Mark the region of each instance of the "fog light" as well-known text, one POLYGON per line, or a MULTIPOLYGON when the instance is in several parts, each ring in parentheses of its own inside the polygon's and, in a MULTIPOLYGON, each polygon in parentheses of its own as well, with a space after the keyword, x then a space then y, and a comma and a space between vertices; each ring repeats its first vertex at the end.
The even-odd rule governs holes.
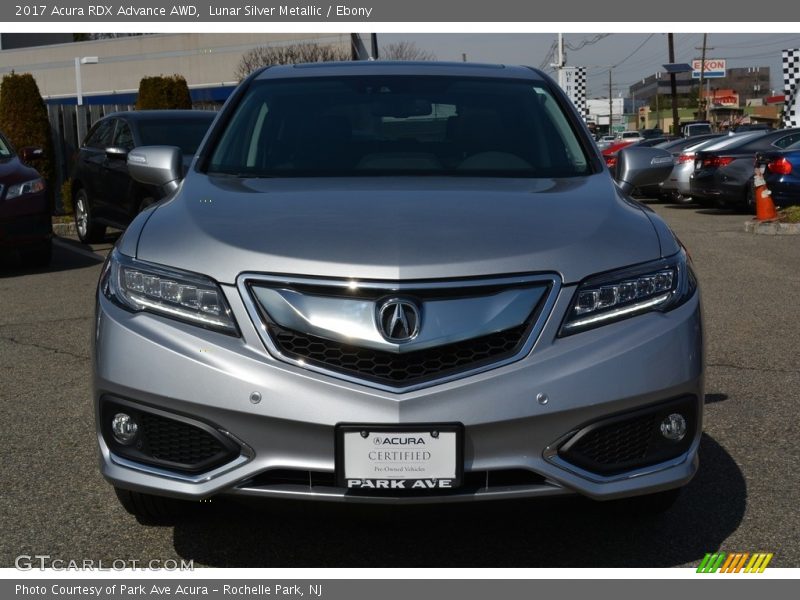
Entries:
POLYGON ((118 413, 112 418, 111 428, 115 440, 121 444, 128 445, 132 443, 137 434, 138 426, 130 415, 123 413, 118 413))
POLYGON ((668 416, 661 422, 660 427, 661 434, 667 439, 674 441, 679 441, 684 438, 687 428, 686 420, 681 414, 673 413, 668 416))

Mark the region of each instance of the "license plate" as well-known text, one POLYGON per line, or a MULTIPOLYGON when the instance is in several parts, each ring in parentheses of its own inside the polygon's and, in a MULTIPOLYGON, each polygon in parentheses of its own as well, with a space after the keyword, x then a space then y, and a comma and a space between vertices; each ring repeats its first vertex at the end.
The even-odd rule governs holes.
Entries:
POLYGON ((340 485, 351 490, 361 490, 391 492, 414 491, 443 491, 460 486, 463 468, 461 436, 462 428, 458 423, 437 425, 392 426, 378 425, 342 425, 337 428, 337 463, 336 468, 340 485))

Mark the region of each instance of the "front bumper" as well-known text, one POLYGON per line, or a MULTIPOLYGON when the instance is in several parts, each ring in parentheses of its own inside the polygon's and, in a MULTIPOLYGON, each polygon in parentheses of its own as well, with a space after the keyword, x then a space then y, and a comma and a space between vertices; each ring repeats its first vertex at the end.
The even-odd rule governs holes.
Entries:
POLYGON ((0 216, 0 248, 16 248, 43 242, 52 237, 52 220, 48 212, 44 212, 37 214, 16 214, 5 216, 0 216))
POLYGON ((703 378, 703 343, 699 294, 669 313, 650 313, 564 338, 555 337, 575 288, 569 285, 561 290, 553 310, 530 354, 518 362, 458 380, 400 394, 375 389, 314 373, 274 359, 266 352, 235 287, 222 285, 243 337, 227 336, 149 314, 131 314, 100 296, 98 300, 94 361, 94 399, 99 428, 101 398, 119 398, 210 423, 240 443, 240 456, 206 473, 186 475, 146 466, 114 455, 99 432, 102 474, 114 485, 148 493, 194 499, 220 494, 381 503, 417 503, 560 495, 578 493, 596 499, 609 499, 660 491, 686 484, 696 471, 702 418, 703 378), (464 425, 464 476, 487 484, 461 488, 445 494, 390 496, 348 492, 323 476, 335 473, 334 428, 339 423, 401 424, 458 422, 464 425), (699 423, 687 452, 664 463, 609 476, 592 474, 556 459, 552 450, 564 436, 595 420, 683 396, 697 398, 699 423), (524 483, 499 477, 495 486, 492 474, 512 471, 532 474, 524 483), (272 480, 264 476, 277 472, 308 473, 297 480, 272 480), (259 403, 250 401, 254 391, 262 395, 259 403), (536 400, 540 394, 548 396, 546 404, 536 400))

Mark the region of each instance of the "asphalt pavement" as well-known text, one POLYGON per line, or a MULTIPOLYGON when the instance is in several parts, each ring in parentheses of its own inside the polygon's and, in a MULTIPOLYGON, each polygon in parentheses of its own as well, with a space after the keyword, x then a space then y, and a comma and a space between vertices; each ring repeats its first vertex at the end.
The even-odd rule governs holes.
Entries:
POLYGON ((424 507, 371 507, 275 502, 246 505, 224 500, 201 505, 193 517, 162 526, 141 525, 119 506, 111 488, 99 475, 89 385, 93 297, 102 259, 114 241, 90 247, 59 238, 51 267, 41 270, 23 270, 8 261, 0 266, 0 419, 4 448, 0 471, 0 567, 11 567, 18 555, 44 554, 66 560, 193 560, 196 566, 303 567, 638 567, 696 566, 708 551, 774 552, 772 567, 800 567, 800 442, 797 425, 800 396, 800 321, 795 304, 800 295, 800 236, 755 236, 743 232, 744 215, 695 207, 653 204, 653 208, 669 222, 692 255, 703 291, 707 340, 707 397, 700 471, 670 512, 654 519, 619 513, 580 499, 424 507))

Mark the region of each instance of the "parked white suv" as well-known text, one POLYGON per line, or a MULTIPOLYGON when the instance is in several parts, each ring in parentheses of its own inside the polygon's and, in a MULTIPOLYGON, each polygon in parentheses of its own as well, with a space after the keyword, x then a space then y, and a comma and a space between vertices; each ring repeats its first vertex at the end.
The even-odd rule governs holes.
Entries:
POLYGON ((619 140, 639 140, 644 139, 643 135, 638 131, 623 131, 618 137, 619 140))

